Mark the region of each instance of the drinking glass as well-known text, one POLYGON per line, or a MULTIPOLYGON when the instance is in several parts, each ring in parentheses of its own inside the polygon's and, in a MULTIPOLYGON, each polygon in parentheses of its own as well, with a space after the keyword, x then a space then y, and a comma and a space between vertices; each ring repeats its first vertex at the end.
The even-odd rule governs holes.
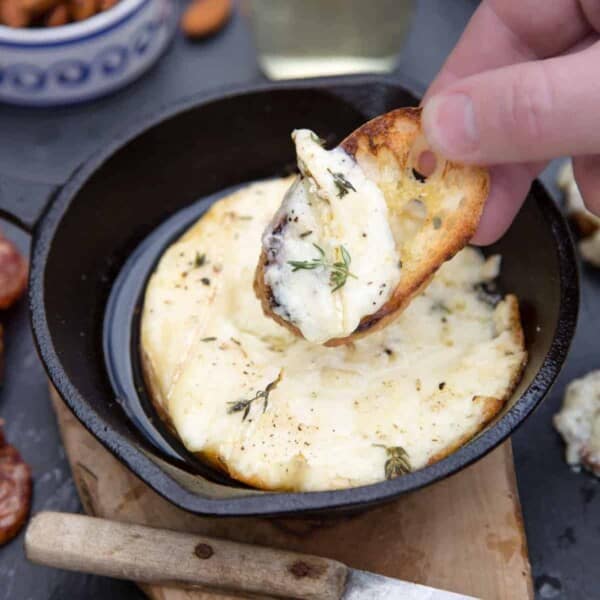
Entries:
POLYGON ((273 79, 299 78, 363 72, 386 72, 392 70, 409 28, 414 4, 414 0, 248 0, 253 30, 260 66, 267 76, 273 79))

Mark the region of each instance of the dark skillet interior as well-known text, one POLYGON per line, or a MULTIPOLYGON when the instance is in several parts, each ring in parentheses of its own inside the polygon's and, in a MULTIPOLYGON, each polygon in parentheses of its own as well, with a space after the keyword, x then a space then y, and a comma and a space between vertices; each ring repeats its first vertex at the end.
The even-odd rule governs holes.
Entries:
POLYGON ((501 286, 520 297, 530 360, 523 379, 502 416, 479 437, 439 463, 395 480, 349 490, 299 494, 265 493, 244 488, 200 464, 158 423, 156 438, 152 432, 153 412, 132 371, 131 344, 135 344, 135 307, 141 289, 159 250, 209 205, 210 199, 194 205, 198 200, 245 182, 285 174, 294 168, 294 154, 289 135, 294 127, 310 127, 334 144, 367 119, 396 107, 416 104, 414 95, 390 81, 369 79, 336 79, 272 86, 226 95, 218 99, 194 101, 156 117, 144 132, 125 140, 84 166, 61 193, 39 227, 34 242, 31 294, 34 330, 40 351, 55 385, 84 425, 146 482, 177 505, 198 513, 219 515, 272 514, 325 511, 375 504, 442 478, 476 460, 504 439, 540 402, 560 369, 574 330, 578 298, 575 259, 566 224, 541 186, 536 184, 510 232, 491 251, 504 255, 501 286), (106 331, 106 358, 103 347, 103 327, 109 297, 121 272, 106 331), (142 259, 134 251, 152 246, 142 259), (133 282, 124 293, 121 283, 133 282))

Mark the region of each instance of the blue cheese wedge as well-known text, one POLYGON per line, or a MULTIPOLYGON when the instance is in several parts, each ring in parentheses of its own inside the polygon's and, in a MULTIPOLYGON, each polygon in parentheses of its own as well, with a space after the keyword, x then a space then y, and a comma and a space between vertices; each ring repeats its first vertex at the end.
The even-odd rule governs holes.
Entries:
MULTIPOLYGON (((526 358, 516 299, 489 293, 501 265, 496 257, 485 259, 479 251, 467 247, 440 268, 427 288, 388 326, 350 344, 328 347, 306 341, 265 315, 252 287, 262 234, 293 179, 281 179, 251 185, 219 201, 179 239, 166 250, 149 281, 145 295, 141 326, 141 353, 145 376, 157 410, 170 424, 189 451, 241 481, 261 489, 306 491, 339 489, 373 483, 424 467, 442 458, 478 433, 502 408, 517 382, 526 358)), ((358 265, 351 263, 352 272, 361 273, 358 265)))
POLYGON ((400 259, 388 220, 388 210, 383 194, 375 183, 367 178, 357 163, 342 149, 325 150, 314 132, 304 129, 293 132, 301 175, 293 183, 262 240, 269 259, 264 270, 264 281, 271 291, 275 313, 298 328, 306 340, 321 344, 333 338, 347 337, 356 329, 364 316, 375 312, 388 300, 400 278, 401 266, 400 259))

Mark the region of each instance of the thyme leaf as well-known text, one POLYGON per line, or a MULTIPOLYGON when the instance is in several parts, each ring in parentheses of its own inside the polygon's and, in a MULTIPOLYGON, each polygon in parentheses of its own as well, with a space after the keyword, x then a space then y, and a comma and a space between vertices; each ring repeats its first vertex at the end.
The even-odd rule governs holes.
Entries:
POLYGON ((434 216, 432 220, 432 223, 435 230, 440 229, 442 225, 442 219, 438 216, 434 216))
POLYGON ((356 279, 357 277, 349 271, 351 260, 350 255, 343 245, 338 247, 338 251, 341 256, 341 261, 334 262, 331 268, 330 280, 330 284, 332 287, 331 293, 333 293, 345 285, 348 277, 352 277, 356 279))
POLYGON ((312 230, 308 230, 300 234, 299 238, 304 238, 312 234, 313 233, 312 230))
POLYGON ((258 391, 252 398, 246 399, 241 399, 237 401, 228 402, 227 414, 232 414, 242 412, 242 421, 245 421, 248 416, 249 416, 250 410, 254 402, 263 399, 263 413, 266 412, 268 405, 269 395, 274 388, 275 388, 282 378, 282 371, 280 371, 278 377, 267 385, 264 390, 258 391))
POLYGON ((352 183, 340 172, 334 172, 329 169, 326 170, 332 175, 337 191, 338 198, 344 197, 351 190, 356 192, 356 190, 352 183))
POLYGON ((400 446, 392 447, 376 444, 374 445, 385 449, 387 457, 384 467, 385 477, 389 480, 408 473, 412 470, 407 453, 404 448, 400 446))
POLYGON ((309 260, 305 261, 288 261, 288 263, 292 268, 292 273, 302 269, 307 270, 313 270, 319 267, 326 267, 325 251, 321 247, 314 243, 312 245, 316 248, 320 256, 314 259, 309 260))
POLYGON ((325 252, 321 247, 314 243, 313 245, 319 253, 319 256, 310 260, 302 261, 287 261, 292 267, 292 273, 301 270, 312 270, 321 267, 330 269, 330 285, 332 288, 331 293, 333 293, 345 285, 348 277, 356 278, 356 276, 350 272, 351 257, 346 248, 342 245, 336 248, 336 255, 341 259, 329 264, 327 262, 325 252))
POLYGON ((199 252, 196 252, 194 263, 194 267, 197 268, 202 267, 206 262, 206 254, 204 253, 200 254, 199 252))

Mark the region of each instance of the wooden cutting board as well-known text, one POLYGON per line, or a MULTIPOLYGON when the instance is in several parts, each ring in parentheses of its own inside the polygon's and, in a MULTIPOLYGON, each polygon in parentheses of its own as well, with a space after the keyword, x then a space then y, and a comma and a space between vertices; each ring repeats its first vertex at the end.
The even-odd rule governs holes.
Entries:
MULTIPOLYGON (((90 515, 298 551, 334 558, 353 567, 470 595, 488 600, 516 600, 533 598, 533 588, 516 482, 510 442, 506 443, 475 464, 452 477, 386 505, 351 517, 323 519, 205 518, 192 515, 174 507, 154 492, 122 465, 86 431, 52 389, 52 398, 65 448, 84 509, 90 515)), ((152 600, 235 600, 231 595, 185 591, 159 586, 141 586, 152 600)))

